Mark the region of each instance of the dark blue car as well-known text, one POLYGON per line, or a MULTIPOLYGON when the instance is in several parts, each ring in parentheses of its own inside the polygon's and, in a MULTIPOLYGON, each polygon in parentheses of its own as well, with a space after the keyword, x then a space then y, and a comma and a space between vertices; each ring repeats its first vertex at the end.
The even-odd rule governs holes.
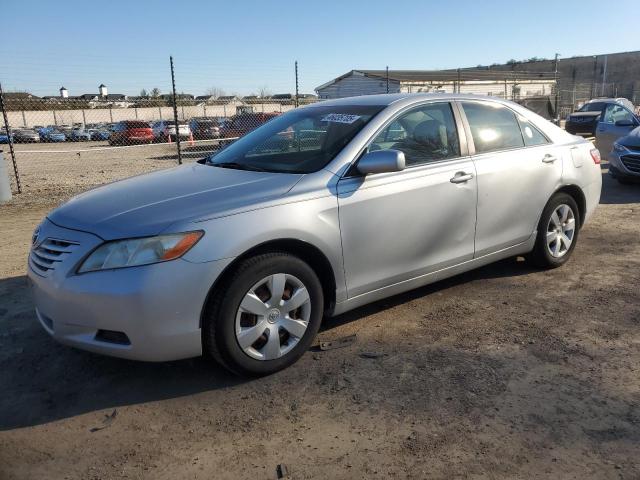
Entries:
POLYGON ((39 131, 40 137, 42 142, 62 142, 66 141, 66 136, 62 133, 55 129, 51 128, 44 128, 39 131))

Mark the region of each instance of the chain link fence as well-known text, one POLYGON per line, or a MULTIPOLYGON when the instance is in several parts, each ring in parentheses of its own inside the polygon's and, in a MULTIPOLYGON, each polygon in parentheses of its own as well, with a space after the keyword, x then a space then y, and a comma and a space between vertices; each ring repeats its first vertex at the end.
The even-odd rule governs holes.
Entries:
MULTIPOLYGON (((224 146, 275 117, 300 105, 317 101, 314 95, 293 93, 271 94, 264 89, 259 93, 242 96, 238 94, 226 95, 222 89, 213 87, 203 95, 192 95, 176 90, 171 60, 171 92, 163 93, 157 87, 134 96, 110 93, 103 83, 96 93, 73 96, 62 86, 58 95, 37 97, 25 92, 12 92, 3 94, 3 110, 6 120, 0 120, 0 149, 4 150, 13 193, 21 192, 32 199, 40 197, 63 199, 90 188, 134 175, 175 166, 184 162, 192 162, 214 153, 224 146), (13 175, 13 159, 20 174, 13 175), (13 158, 9 151, 13 147, 13 158)), ((297 66, 291 69, 291 85, 297 85, 297 66)))
MULTIPOLYGON (((199 65, 187 63, 176 69, 176 80, 172 62, 163 75, 165 92, 155 87, 138 95, 113 94, 102 83, 94 94, 72 95, 62 86, 56 95, 37 97, 25 92, 6 92, 3 97, 5 120, 1 119, 0 141, 9 173, 14 173, 13 159, 20 175, 11 175, 11 190, 33 199, 63 199, 92 187, 142 173, 171 167, 184 162, 193 162, 216 152, 231 142, 275 117, 298 106, 319 101, 315 95, 299 92, 298 65, 263 66, 265 73, 261 74, 260 67, 244 72, 242 80, 234 71, 222 72, 228 86, 255 75, 256 83, 289 75, 289 80, 274 87, 294 93, 273 94, 265 86, 248 95, 226 94, 223 88, 213 87, 198 95, 183 92, 201 90, 205 79, 199 65), (8 149, 13 146, 13 158, 8 149), (186 80, 180 83, 181 73, 186 80)), ((424 92, 483 93, 516 101, 548 118, 562 118, 592 97, 593 88, 615 94, 615 85, 574 85, 572 90, 557 90, 554 72, 494 72, 451 70, 435 72, 432 81, 420 83, 409 77, 399 91, 424 92)), ((320 66, 311 71, 312 80, 306 85, 321 85, 329 75, 320 66)), ((373 71, 384 84, 385 71, 373 71)))

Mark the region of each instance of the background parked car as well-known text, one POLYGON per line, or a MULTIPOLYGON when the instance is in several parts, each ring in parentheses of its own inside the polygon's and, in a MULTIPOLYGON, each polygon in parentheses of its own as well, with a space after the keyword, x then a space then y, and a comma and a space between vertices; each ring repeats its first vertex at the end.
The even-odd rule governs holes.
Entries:
MULTIPOLYGON (((152 127, 155 140, 159 142, 172 141, 176 140, 176 126, 174 121, 162 120, 153 123, 152 127)), ((191 130, 189 126, 186 122, 178 122, 178 134, 182 140, 182 138, 189 138, 191 135, 191 130)))
POLYGON ((628 134, 614 142, 613 147, 608 156, 609 163, 609 174, 621 183, 640 182, 640 127, 637 127, 628 134))
POLYGON ((154 138, 153 131, 145 121, 132 121, 121 121, 114 125, 113 130, 109 138, 109 145, 128 145, 140 143, 152 143, 154 138))
POLYGON ((190 119, 189 127, 195 139, 212 139, 219 138, 220 134, 220 126, 215 118, 205 117, 198 117, 190 119))
POLYGON ((0 143, 9 143, 11 138, 11 141, 13 141, 13 133, 10 134, 10 136, 6 134, 6 132, 3 127, 2 131, 0 131, 0 143))
POLYGON ((91 139, 91 134, 83 129, 73 129, 68 136, 68 140, 73 141, 90 141, 91 139))
POLYGON ((629 100, 622 98, 600 98, 593 99, 586 103, 575 112, 571 113, 566 119, 565 130, 570 133, 586 137, 595 136, 598 123, 608 105, 612 104, 621 106, 632 112, 634 111, 633 105, 629 100))
POLYGON ((602 152, 607 153, 611 151, 616 140, 627 135, 633 130, 640 125, 640 119, 630 110, 621 104, 607 104, 604 110, 603 115, 599 118, 596 131, 596 135, 595 146, 602 152))
POLYGON ((14 142, 19 143, 31 143, 40 142, 40 137, 38 133, 34 130, 30 129, 21 129, 13 131, 14 142))
POLYGON ((40 130, 40 137, 42 142, 62 142, 66 141, 66 135, 59 130, 52 128, 48 127, 40 130))
POLYGON ((240 137, 253 130, 279 115, 279 113, 247 113, 233 116, 224 126, 220 128, 220 138, 229 138, 240 137))
POLYGON ((105 128, 101 129, 92 129, 87 131, 91 134, 91 140, 98 141, 100 141, 109 140, 109 139, 111 135, 111 131, 110 131, 105 128))

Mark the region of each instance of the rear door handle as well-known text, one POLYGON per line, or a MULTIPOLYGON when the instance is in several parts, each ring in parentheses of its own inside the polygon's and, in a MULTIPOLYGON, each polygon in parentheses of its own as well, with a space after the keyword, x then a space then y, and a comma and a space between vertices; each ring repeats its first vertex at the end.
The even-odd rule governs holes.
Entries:
POLYGON ((542 162, 545 163, 552 163, 556 161, 557 159, 557 157, 549 154, 547 154, 542 158, 542 162))
POLYGON ((473 174, 460 171, 461 172, 456 172, 456 174, 450 180, 450 182, 455 184, 464 183, 472 179, 473 178, 473 174))

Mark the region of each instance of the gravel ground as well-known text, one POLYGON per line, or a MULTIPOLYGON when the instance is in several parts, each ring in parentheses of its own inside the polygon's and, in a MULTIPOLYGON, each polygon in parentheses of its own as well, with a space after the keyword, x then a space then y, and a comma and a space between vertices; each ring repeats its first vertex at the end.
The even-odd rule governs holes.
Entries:
POLYGON ((572 260, 561 269, 540 272, 515 258, 377 303, 325 322, 320 341, 358 334, 354 345, 338 350, 308 352, 295 366, 267 378, 252 380, 237 379, 203 359, 157 364, 138 363, 97 356, 55 344, 37 324, 23 274, 31 231, 46 212, 73 189, 62 189, 58 195, 23 197, 0 209, 0 380, 0 478, 108 479, 112 478, 197 479, 277 478, 277 465, 284 464, 292 478, 383 479, 519 478, 640 479, 640 186, 620 186, 606 177, 601 207, 581 235, 572 260), (380 358, 363 358, 362 352, 380 353, 380 358))
MULTIPOLYGON (((50 208, 66 198, 93 187, 131 176, 178 165, 176 143, 168 144, 136 145, 125 147, 110 147, 107 142, 86 142, 41 143, 29 144, 15 144, 15 154, 23 193, 15 198, 15 202, 31 205, 42 205, 50 208)), ((220 142, 214 141, 182 142, 183 162, 191 162, 201 158, 215 150, 220 142)), ((13 174, 13 167, 10 162, 8 145, 2 149, 11 175, 12 192, 16 192, 17 188, 13 174)))

